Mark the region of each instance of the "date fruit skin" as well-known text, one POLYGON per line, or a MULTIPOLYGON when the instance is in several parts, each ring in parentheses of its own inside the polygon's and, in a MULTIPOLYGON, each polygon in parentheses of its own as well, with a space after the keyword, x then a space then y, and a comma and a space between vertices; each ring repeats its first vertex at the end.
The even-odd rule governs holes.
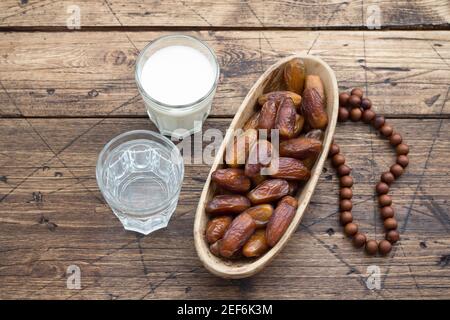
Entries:
POLYGON ((258 137, 258 131, 255 129, 248 129, 243 132, 232 140, 232 145, 227 146, 225 156, 225 162, 229 167, 233 168, 237 168, 245 164, 250 151, 253 146, 256 142, 258 137))
POLYGON ((267 176, 265 174, 264 176, 260 174, 257 175, 253 177, 251 177, 252 185, 254 187, 255 187, 264 181, 267 180, 267 176))
POLYGON ((256 229, 256 225, 252 217, 248 213, 243 212, 234 219, 222 239, 220 245, 219 251, 221 256, 228 258, 236 254, 249 239, 256 229))
POLYGON ((304 137, 307 138, 315 139, 321 141, 322 141, 324 136, 324 132, 322 130, 318 129, 314 129, 306 133, 304 137))
POLYGON ((299 188, 299 183, 296 181, 290 180, 289 182, 288 180, 289 188, 289 195, 291 196, 295 196, 299 188))
POLYGON ((244 132, 245 131, 249 129, 257 129, 259 121, 260 113, 260 111, 258 111, 254 113, 244 125, 243 128, 244 132))
POLYGON ((304 165, 302 161, 294 158, 284 157, 279 157, 278 166, 278 171, 270 176, 273 178, 277 178, 289 180, 299 180, 301 181, 308 180, 310 176, 310 170, 304 165))
POLYGON ((295 216, 296 210, 298 206, 298 202, 292 197, 288 196, 280 200, 279 203, 274 211, 268 224, 266 230, 266 234, 267 244, 271 247, 275 246, 281 238, 289 226, 295 216))
POLYGON ((248 191, 251 187, 251 180, 245 176, 244 170, 235 168, 228 168, 224 169, 219 169, 213 172, 211 176, 212 181, 213 181, 220 187, 227 190, 238 193, 244 193, 248 191))
POLYGON ((302 97, 298 94, 294 92, 290 91, 274 91, 272 92, 266 93, 262 95, 258 98, 258 103, 262 106, 268 101, 280 102, 283 99, 287 97, 291 98, 295 106, 295 107, 299 107, 301 105, 302 97))
POLYGON ((284 76, 284 69, 280 67, 273 71, 269 77, 267 81, 267 83, 264 88, 264 93, 283 90, 286 90, 286 84, 283 78, 284 76))
POLYGON ((256 177, 260 175, 261 167, 264 167, 270 165, 272 154, 273 146, 269 141, 265 140, 258 140, 253 146, 249 154, 245 167, 245 175, 251 178, 256 177))
POLYGON ((264 229, 260 229, 255 231, 255 232, 245 244, 243 247, 242 251, 244 256, 247 257, 258 257, 268 251, 269 247, 266 240, 266 234, 265 236, 266 231, 264 229))
POLYGON ((289 193, 289 185, 287 181, 283 179, 270 179, 264 181, 255 188, 248 193, 248 199, 254 204, 260 204, 269 203, 273 201, 277 200, 289 193))
POLYGON ((277 114, 276 119, 275 128, 279 130, 279 134, 281 138, 289 139, 294 137, 295 133, 296 119, 296 115, 297 115, 295 107, 291 98, 284 98, 280 103, 277 114))
POLYGON ((256 224, 256 228, 264 228, 268 222, 270 218, 273 213, 273 206, 269 204, 260 204, 262 205, 258 205, 251 207, 244 212, 248 213, 254 220, 256 224))
POLYGON ((319 76, 313 75, 307 75, 305 82, 305 88, 303 93, 303 97, 301 109, 301 112, 305 117, 310 126, 314 129, 323 129, 327 126, 328 122, 328 116, 325 110, 325 96, 324 91, 323 84, 319 76))
POLYGON ((303 164, 310 170, 312 170, 312 168, 313 168, 316 161, 318 157, 318 155, 314 156, 312 156, 302 160, 303 164))
POLYGON ((290 157, 302 160, 312 156, 317 156, 321 152, 322 148, 322 142, 318 140, 304 137, 297 138, 291 139, 285 141, 281 141, 279 149, 280 156, 286 157, 290 157))
POLYGON ((251 204, 248 198, 244 196, 240 195, 217 195, 212 200, 207 203, 205 209, 207 213, 211 215, 224 214, 238 214, 244 211, 249 208, 251 204))
POLYGON ((305 79, 305 89, 316 89, 320 95, 324 98, 325 96, 323 84, 320 77, 317 75, 307 75, 305 79))
POLYGON ((320 95, 316 89, 310 89, 308 88, 304 90, 302 106, 302 112, 311 128, 318 129, 323 129, 327 126, 328 122, 328 116, 324 108, 324 99, 320 95))
POLYGON ((206 229, 206 237, 207 241, 211 244, 216 242, 222 238, 230 225, 233 219, 229 216, 217 216, 219 217, 215 217, 208 222, 206 229))
POLYGON ((222 240, 219 240, 213 243, 209 246, 210 252, 214 255, 218 257, 220 257, 220 247, 222 240))
POLYGON ((295 125, 294 129, 294 133, 293 137, 295 137, 299 136, 303 128, 304 124, 305 121, 303 116, 298 114, 296 114, 295 125))
POLYGON ((270 134, 270 130, 274 128, 276 123, 276 118, 279 104, 280 103, 273 100, 268 100, 263 106, 261 109, 258 124, 258 129, 267 129, 270 134))
POLYGON ((303 90, 305 79, 305 66, 303 61, 299 58, 295 58, 287 62, 284 67, 284 79, 286 84, 287 90, 300 94, 304 91, 303 90))
POLYGON ((296 210, 298 207, 298 200, 295 198, 291 196, 285 196, 278 202, 278 206, 279 205, 283 203, 286 203, 295 208, 296 210))

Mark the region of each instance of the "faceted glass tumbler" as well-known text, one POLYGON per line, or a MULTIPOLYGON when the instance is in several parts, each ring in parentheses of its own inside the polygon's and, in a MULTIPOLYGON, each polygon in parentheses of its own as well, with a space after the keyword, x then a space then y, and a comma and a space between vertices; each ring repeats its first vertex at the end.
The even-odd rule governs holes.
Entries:
POLYGON ((172 215, 176 208, 184 174, 184 168, 183 159, 178 149, 169 139, 155 132, 143 130, 137 130, 124 133, 111 140, 102 150, 97 161, 96 176, 98 185, 106 201, 123 225, 125 229, 134 231, 144 234, 148 234, 158 229, 166 227, 172 215))

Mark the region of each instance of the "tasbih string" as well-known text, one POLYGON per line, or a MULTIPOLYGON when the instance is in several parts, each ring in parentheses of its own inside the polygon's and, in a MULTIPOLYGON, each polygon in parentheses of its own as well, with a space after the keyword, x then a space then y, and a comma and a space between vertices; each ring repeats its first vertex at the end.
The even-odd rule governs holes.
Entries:
POLYGON ((349 119, 355 122, 362 120, 364 123, 372 125, 380 132, 382 136, 386 137, 395 149, 397 155, 396 162, 385 172, 381 176, 380 181, 375 188, 377 194, 380 213, 386 233, 385 239, 378 241, 372 239, 368 239, 365 234, 359 231, 357 224, 353 221, 352 208, 352 193, 353 179, 350 174, 352 170, 349 166, 345 164, 345 158, 342 154, 338 145, 333 142, 329 151, 329 155, 339 177, 340 187, 339 198, 340 222, 344 228, 344 233, 351 238, 355 247, 360 248, 364 247, 366 252, 370 255, 374 255, 378 252, 383 255, 388 254, 392 249, 392 245, 400 239, 400 235, 397 229, 399 225, 394 217, 394 211, 392 207, 392 199, 388 194, 391 184, 402 175, 409 162, 408 156, 409 148, 404 142, 400 133, 396 132, 392 126, 388 124, 383 116, 379 116, 371 109, 372 105, 371 100, 363 96, 363 91, 359 88, 354 88, 350 94, 344 92, 339 95, 339 111, 338 120, 343 123, 349 119))

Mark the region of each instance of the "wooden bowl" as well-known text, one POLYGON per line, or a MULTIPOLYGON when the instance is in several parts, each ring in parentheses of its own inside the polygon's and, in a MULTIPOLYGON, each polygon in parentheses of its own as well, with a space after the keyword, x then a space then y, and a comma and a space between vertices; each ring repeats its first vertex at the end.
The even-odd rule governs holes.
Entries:
POLYGON ((277 244, 261 257, 252 259, 246 258, 235 260, 228 260, 212 255, 205 237, 205 229, 209 218, 205 211, 205 205, 214 195, 215 188, 211 183, 211 173, 222 166, 226 146, 233 138, 231 130, 228 131, 221 146, 218 151, 201 195, 196 213, 194 227, 194 240, 197 253, 205 268, 214 274, 223 278, 239 279, 251 276, 262 270, 281 250, 285 245, 296 229, 301 220, 315 188, 323 167, 334 134, 338 112, 338 87, 334 72, 326 63, 319 58, 308 55, 295 55, 285 58, 271 66, 257 81, 250 90, 242 103, 230 125, 230 129, 240 129, 256 110, 257 99, 263 92, 266 85, 273 77, 277 69, 288 61, 295 58, 301 58, 305 64, 306 74, 320 75, 324 86, 326 97, 326 108, 329 118, 329 122, 323 141, 323 149, 311 171, 311 177, 297 195, 299 206, 293 221, 277 244))

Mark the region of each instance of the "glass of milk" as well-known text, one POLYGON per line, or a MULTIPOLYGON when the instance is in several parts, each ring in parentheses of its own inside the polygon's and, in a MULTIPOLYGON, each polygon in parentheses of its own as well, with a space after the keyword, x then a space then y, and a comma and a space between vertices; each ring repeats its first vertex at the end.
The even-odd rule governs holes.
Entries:
POLYGON ((168 35, 160 38, 152 42, 141 51, 136 63, 135 77, 138 88, 144 100, 149 117, 155 124, 163 135, 171 135, 176 138, 182 138, 196 132, 200 131, 203 122, 207 117, 210 111, 212 102, 217 86, 220 72, 218 62, 213 50, 203 42, 193 37, 184 35, 168 35))

